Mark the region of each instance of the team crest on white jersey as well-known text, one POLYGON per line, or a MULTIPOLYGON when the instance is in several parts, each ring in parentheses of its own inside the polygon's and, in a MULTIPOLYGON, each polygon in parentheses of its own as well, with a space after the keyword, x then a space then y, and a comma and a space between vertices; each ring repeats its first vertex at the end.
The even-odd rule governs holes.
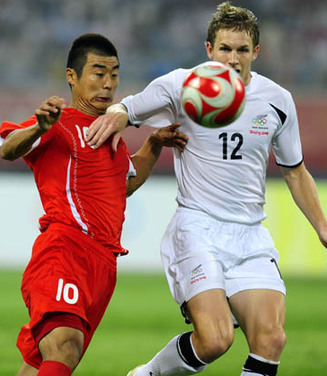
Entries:
POLYGON ((269 135, 268 124, 267 126, 268 122, 267 117, 269 116, 266 114, 259 114, 261 115, 257 115, 252 118, 252 125, 250 130, 250 134, 255 135, 260 135, 258 136, 267 135, 265 136, 269 135))

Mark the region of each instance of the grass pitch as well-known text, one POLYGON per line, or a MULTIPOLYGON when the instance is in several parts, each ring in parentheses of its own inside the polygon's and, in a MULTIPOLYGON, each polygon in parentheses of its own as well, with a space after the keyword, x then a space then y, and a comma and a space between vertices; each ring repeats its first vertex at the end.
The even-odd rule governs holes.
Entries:
MULTIPOLYGON (((73 375, 80 376, 125 376, 128 370, 147 361, 174 336, 180 332, 192 330, 190 326, 184 324, 178 308, 171 298, 165 278, 162 274, 150 275, 119 273, 118 278, 117 289, 105 315, 84 358, 73 375)), ((288 277, 285 281, 288 289, 286 330, 288 341, 282 359, 279 371, 279 376, 318 376, 326 374, 327 364, 327 296, 326 292, 327 277, 311 278, 288 277)), ((20 282, 22 272, 0 270, 0 376, 14 376, 20 366, 21 358, 15 344, 18 331, 28 318, 26 309, 20 295, 20 282)), ((247 346, 241 331, 237 329, 235 342, 227 354, 206 369, 201 375, 208 376, 238 376, 248 353, 247 346)))

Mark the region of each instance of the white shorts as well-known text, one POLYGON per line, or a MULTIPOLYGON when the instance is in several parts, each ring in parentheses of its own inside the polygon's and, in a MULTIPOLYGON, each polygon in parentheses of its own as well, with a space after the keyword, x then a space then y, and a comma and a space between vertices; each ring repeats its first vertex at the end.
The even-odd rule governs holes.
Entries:
POLYGON ((277 265, 279 256, 269 232, 262 224, 248 225, 219 221, 202 212, 184 208, 178 208, 167 228, 161 243, 161 253, 163 264, 170 289, 174 300, 181 306, 196 295, 204 291, 216 288, 225 289, 227 298, 241 291, 251 289, 271 289, 286 294, 286 289, 277 265))

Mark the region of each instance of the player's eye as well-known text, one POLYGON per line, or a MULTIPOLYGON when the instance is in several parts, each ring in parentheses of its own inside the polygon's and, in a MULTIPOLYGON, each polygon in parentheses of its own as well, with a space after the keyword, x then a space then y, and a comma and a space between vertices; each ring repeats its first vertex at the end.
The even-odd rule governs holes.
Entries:
POLYGON ((230 48, 226 46, 221 46, 219 49, 219 50, 224 51, 230 51, 230 48))
POLYGON ((102 73, 95 73, 95 75, 99 77, 103 77, 105 75, 102 73))

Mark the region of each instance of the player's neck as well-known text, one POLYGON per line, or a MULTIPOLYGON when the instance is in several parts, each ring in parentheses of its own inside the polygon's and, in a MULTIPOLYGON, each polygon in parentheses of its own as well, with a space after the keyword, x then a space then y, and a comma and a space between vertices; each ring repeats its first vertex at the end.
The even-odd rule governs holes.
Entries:
POLYGON ((82 101, 74 101, 72 98, 70 105, 70 107, 75 109, 82 113, 92 117, 97 117, 104 114, 106 112, 101 111, 98 109, 94 107, 89 105, 86 103, 82 101))

